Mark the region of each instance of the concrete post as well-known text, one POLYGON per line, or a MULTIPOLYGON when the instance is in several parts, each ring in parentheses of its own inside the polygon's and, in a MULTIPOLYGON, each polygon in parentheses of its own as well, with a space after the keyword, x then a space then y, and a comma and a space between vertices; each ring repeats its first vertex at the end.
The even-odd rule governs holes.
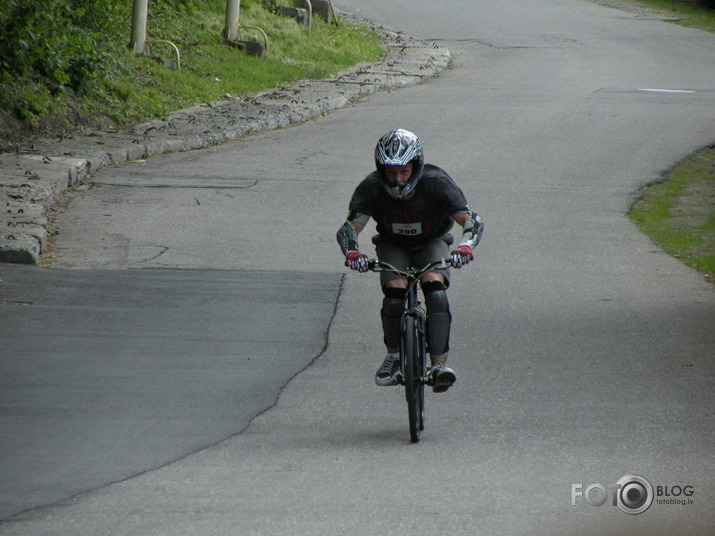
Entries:
POLYGON ((131 32, 130 47, 135 55, 143 55, 146 37, 147 16, 148 6, 148 0, 134 0, 133 3, 131 32))
POLYGON ((232 41, 238 40, 240 36, 239 27, 240 0, 226 0, 226 15, 224 33, 227 40, 232 41))

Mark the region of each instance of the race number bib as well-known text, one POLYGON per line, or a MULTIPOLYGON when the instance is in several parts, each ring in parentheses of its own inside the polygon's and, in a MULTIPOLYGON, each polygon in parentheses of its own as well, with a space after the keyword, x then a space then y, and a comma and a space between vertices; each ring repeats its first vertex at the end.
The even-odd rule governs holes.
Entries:
POLYGON ((417 236, 422 234, 422 227, 421 223, 417 222, 418 223, 392 223, 393 234, 400 236, 417 236))

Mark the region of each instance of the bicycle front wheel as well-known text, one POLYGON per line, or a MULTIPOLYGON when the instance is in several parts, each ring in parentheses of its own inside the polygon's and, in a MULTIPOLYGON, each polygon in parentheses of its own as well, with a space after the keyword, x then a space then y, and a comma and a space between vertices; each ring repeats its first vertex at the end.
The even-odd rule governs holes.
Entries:
POLYGON ((408 410, 411 442, 415 443, 419 441, 420 431, 424 429, 424 385, 422 376, 424 368, 424 357, 420 343, 420 337, 415 317, 408 316, 405 320, 404 373, 406 395, 408 410))

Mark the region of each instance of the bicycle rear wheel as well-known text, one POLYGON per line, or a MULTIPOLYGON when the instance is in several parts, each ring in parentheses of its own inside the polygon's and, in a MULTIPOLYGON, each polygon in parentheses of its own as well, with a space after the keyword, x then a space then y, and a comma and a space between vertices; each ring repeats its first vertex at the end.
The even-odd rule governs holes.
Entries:
POLYGON ((415 443, 419 441, 420 431, 424 429, 424 384, 422 380, 424 365, 424 357, 420 342, 420 338, 415 317, 407 316, 405 324, 405 337, 404 376, 409 419, 411 441, 415 443))

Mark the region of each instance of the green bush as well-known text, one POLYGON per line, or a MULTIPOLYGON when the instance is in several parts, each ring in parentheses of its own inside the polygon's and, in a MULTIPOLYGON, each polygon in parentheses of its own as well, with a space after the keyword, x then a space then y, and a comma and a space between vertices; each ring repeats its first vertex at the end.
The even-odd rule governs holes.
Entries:
POLYGON ((84 94, 101 84, 104 75, 112 62, 111 57, 103 48, 103 44, 119 25, 117 19, 123 12, 120 0, 6 0, 0 7, 0 33, 3 37, 0 47, 0 83, 8 83, 18 80, 40 81, 54 94, 84 94))

